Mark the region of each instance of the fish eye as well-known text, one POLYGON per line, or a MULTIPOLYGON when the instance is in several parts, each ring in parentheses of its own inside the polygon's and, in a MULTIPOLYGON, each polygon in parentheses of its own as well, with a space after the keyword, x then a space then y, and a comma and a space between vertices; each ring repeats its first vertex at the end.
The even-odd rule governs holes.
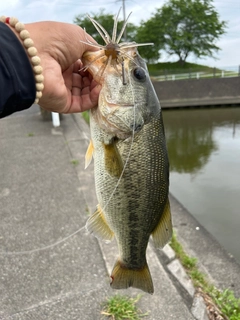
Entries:
POLYGON ((146 73, 145 73, 144 69, 140 68, 141 67, 137 67, 133 69, 133 74, 135 78, 136 79, 140 81, 145 81, 146 77, 146 73))

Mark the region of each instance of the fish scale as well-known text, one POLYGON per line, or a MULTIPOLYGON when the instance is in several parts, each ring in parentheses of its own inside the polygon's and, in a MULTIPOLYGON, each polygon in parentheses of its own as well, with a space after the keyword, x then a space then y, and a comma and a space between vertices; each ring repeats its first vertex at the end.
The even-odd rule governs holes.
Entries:
MULTIPOLYGON (((149 122, 134 138, 134 140, 122 141, 118 141, 116 145, 124 163, 127 161, 121 180, 109 174, 105 167, 104 152, 102 145, 103 138, 99 138, 98 132, 96 137, 92 134, 92 138, 95 143, 94 150, 95 180, 97 196, 104 215, 109 226, 116 238, 119 250, 119 256, 125 268, 142 270, 146 263, 146 250, 150 235, 157 226, 164 211, 165 206, 168 200, 168 187, 169 183, 168 168, 168 161, 165 140, 162 134, 163 128, 161 118, 149 122)), ((169 230, 169 238, 171 234, 171 230, 169 230)), ((94 122, 94 118, 90 120, 94 122)))
MULTIPOLYGON (((160 104, 150 79, 146 64, 137 51, 137 44, 122 43, 116 46, 115 58, 108 58, 109 51, 101 48, 100 52, 89 52, 84 55, 83 61, 94 78, 101 83, 102 87, 99 98, 98 106, 90 111, 90 119, 91 142, 86 155, 86 165, 94 156, 94 169, 96 193, 99 203, 96 210, 87 221, 87 229, 97 237, 108 241, 115 237, 118 245, 119 254, 111 275, 111 287, 115 289, 123 289, 131 286, 153 294, 153 285, 146 258, 146 249, 151 235, 156 248, 161 248, 168 242, 172 234, 172 228, 170 208, 168 199, 169 185, 169 165, 160 104), (122 65, 119 61, 125 62, 122 65)), ((111 50, 115 50, 114 43, 111 43, 111 50)), ((111 41, 109 34, 105 40, 111 41)))

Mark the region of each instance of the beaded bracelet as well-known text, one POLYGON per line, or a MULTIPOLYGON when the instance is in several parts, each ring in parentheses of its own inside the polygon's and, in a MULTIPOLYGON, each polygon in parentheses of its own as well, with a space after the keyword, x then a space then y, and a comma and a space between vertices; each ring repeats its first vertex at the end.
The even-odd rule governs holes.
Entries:
POLYGON ((1 16, 0 19, 1 22, 9 24, 12 27, 18 32, 20 37, 23 42, 25 48, 28 53, 33 69, 35 75, 36 87, 36 97, 34 103, 38 103, 39 99, 42 97, 42 93, 44 86, 43 81, 44 83, 43 69, 40 64, 41 64, 41 60, 39 56, 37 56, 37 50, 34 46, 34 43, 30 36, 29 32, 26 30, 24 24, 20 23, 17 18, 1 16))

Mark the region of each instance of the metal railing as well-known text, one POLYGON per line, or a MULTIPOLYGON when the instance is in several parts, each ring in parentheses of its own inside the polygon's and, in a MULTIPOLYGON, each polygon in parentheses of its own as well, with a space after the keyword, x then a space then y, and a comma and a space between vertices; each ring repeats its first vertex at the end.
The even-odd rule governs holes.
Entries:
POLYGON ((240 66, 234 66, 230 67, 216 68, 212 68, 212 70, 208 71, 197 70, 187 69, 189 70, 183 69, 172 70, 168 69, 164 70, 157 75, 151 76, 152 80, 159 81, 171 81, 178 80, 191 79, 212 78, 219 78, 236 77, 240 76, 240 66))

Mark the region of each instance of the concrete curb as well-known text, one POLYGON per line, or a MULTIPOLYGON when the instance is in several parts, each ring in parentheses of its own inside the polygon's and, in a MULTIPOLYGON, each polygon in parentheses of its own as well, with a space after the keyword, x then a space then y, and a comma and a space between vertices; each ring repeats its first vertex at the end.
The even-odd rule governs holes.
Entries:
POLYGON ((194 286, 192 282, 181 263, 176 257, 174 250, 167 244, 162 250, 166 257, 167 257, 168 261, 166 265, 167 268, 174 277, 175 277, 182 289, 186 291, 190 297, 191 301, 191 304, 190 309, 192 314, 196 320, 208 320, 209 318, 207 308, 205 304, 204 300, 201 296, 197 295, 194 286))

